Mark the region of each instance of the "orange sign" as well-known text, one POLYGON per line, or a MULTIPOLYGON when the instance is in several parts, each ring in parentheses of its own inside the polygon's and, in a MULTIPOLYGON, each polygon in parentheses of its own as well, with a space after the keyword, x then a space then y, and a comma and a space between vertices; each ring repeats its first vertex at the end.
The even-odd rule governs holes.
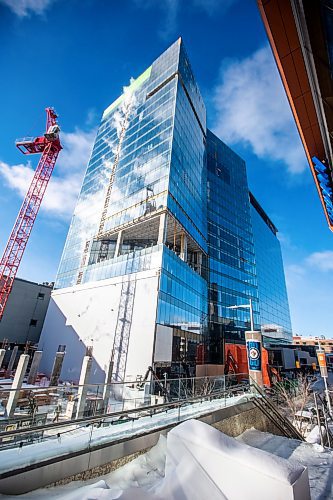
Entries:
POLYGON ((320 367, 326 367, 326 356, 325 352, 323 352, 317 351, 317 355, 319 366, 320 367))

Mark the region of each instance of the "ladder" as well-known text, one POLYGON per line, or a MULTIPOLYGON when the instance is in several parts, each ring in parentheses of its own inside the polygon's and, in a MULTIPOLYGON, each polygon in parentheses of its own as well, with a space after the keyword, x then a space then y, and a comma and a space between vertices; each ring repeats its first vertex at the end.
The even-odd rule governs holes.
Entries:
POLYGON ((111 359, 112 365, 112 380, 120 382, 124 382, 125 375, 129 343, 131 328, 135 294, 136 286, 136 279, 133 280, 129 279, 127 281, 123 281, 118 312, 117 322, 116 326, 111 359))

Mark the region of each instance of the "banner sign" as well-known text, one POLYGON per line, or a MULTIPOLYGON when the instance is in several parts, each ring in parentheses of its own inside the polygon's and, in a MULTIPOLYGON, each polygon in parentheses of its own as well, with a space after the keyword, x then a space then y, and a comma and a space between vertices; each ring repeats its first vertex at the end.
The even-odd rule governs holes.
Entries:
POLYGON ((261 371, 261 342, 257 340, 248 340, 246 341, 247 349, 249 366, 249 370, 256 371, 261 371))
POLYGON ((317 350, 317 354, 318 362, 320 368, 321 376, 324 377, 328 377, 327 367, 326 362, 326 355, 325 351, 317 350))

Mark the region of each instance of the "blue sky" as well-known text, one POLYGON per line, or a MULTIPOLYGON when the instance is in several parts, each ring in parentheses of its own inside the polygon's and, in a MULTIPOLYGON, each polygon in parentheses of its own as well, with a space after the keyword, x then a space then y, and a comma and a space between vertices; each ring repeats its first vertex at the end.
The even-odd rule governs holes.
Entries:
POLYGON ((0 252, 4 246, 13 224, 37 160, 30 156, 31 164, 14 146, 15 138, 43 133, 46 106, 54 106, 59 114, 64 148, 59 159, 17 276, 36 281, 53 281, 56 273, 72 212, 89 156, 97 125, 103 110, 118 96, 131 77, 136 77, 179 36, 183 37, 192 66, 207 106, 208 126, 246 160, 250 188, 278 228, 284 258, 293 327, 296 333, 332 336, 333 314, 333 235, 328 229, 310 172, 275 65, 255 2, 246 0, 57 0, 0 0, 0 61, 2 72, 0 83, 0 199, 1 207, 0 252))

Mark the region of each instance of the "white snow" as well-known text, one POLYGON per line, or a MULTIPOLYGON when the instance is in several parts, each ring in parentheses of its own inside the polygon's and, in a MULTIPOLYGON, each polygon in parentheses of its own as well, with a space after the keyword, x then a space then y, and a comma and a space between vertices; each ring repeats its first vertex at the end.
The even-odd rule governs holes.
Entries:
MULTIPOLYGON (((74 482, 64 486, 39 490, 18 497, 28 500, 41 498, 71 500, 123 499, 182 500, 188 499, 195 500, 207 499, 211 500, 226 499, 231 500, 250 499, 263 500, 286 499, 291 498, 306 500, 310 498, 309 493, 304 486, 304 467, 295 461, 291 462, 244 444, 245 438, 257 444, 277 438, 278 442, 285 439, 256 431, 248 431, 241 436, 238 442, 206 424, 193 420, 189 420, 172 429, 169 433, 167 439, 162 436, 156 446, 149 451, 114 472, 88 482, 74 482), (303 491, 295 497, 289 494, 294 485, 293 480, 303 479, 303 491)), ((316 449, 306 444, 316 453, 316 449)), ((3 499, 13 498, 3 495, 3 499)), ((330 498, 329 495, 320 498, 330 498)))
POLYGON ((315 444, 314 445, 283 437, 261 432, 253 429, 247 431, 237 438, 239 441, 286 459, 293 463, 300 463, 308 467, 311 495, 312 500, 325 500, 333 498, 333 452, 323 448, 319 445, 315 444))

